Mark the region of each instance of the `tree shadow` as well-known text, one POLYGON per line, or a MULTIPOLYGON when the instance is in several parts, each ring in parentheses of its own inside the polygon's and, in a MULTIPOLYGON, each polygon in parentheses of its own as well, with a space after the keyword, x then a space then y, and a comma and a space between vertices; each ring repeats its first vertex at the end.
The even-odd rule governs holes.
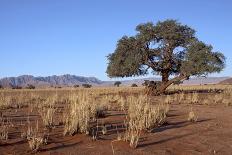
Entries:
POLYGON ((210 89, 208 90, 204 89, 200 89, 198 90, 170 90, 165 92, 164 94, 166 95, 181 94, 181 93, 186 94, 198 93, 200 94, 203 93, 201 94, 206 93, 221 93, 225 90, 221 89, 210 89))
POLYGON ((121 122, 116 122, 108 124, 102 125, 101 127, 101 125, 97 127, 96 126, 92 128, 91 129, 89 135, 92 136, 97 135, 99 139, 101 137, 101 138, 104 139, 110 140, 107 138, 102 138, 101 136, 108 136, 122 133, 123 132, 126 130, 126 126, 122 123, 124 122, 119 121, 121 122), (103 126, 106 130, 106 132, 107 133, 103 134, 102 130, 103 132, 103 126))
POLYGON ((167 113, 167 117, 173 117, 180 116, 180 114, 171 114, 167 113))
POLYGON ((168 138, 153 142, 151 142, 143 144, 139 144, 138 147, 139 148, 140 147, 144 147, 148 146, 153 145, 164 143, 168 141, 179 139, 185 137, 196 134, 194 133, 189 133, 187 134, 179 135, 168 138))
POLYGON ((2 145, 0 142, 0 147, 3 146, 7 146, 19 144, 22 144, 28 141, 21 139, 19 140, 15 140, 11 142, 2 143, 2 145))
POLYGON ((109 113, 105 116, 109 117, 112 116, 126 116, 126 114, 124 113, 119 113, 111 114, 113 113, 109 113))
MULTIPOLYGON (((166 130, 173 129, 177 129, 183 127, 185 127, 189 125, 192 125, 193 123, 186 121, 179 121, 181 122, 176 122, 169 124, 165 126, 161 126, 152 130, 152 133, 165 131, 166 130)), ((154 145, 162 143, 173 140, 179 139, 187 136, 193 135, 196 133, 189 133, 187 134, 179 135, 168 138, 161 140, 153 142, 142 144, 141 144, 137 147, 143 147, 151 145, 154 145)), ((203 119, 198 121, 197 120, 196 124, 199 123, 200 123, 212 120, 213 119, 203 119)), ((145 136, 143 139, 147 139, 145 136)), ((144 142, 144 140, 141 141, 144 142)))
MULTIPOLYGON (((171 124, 167 123, 167 125, 158 127, 159 128, 155 128, 151 131, 152 133, 159 132, 160 132, 171 129, 177 129, 179 128, 188 126, 193 124, 192 122, 186 121, 181 121, 179 122, 169 123, 171 124)), ((201 119, 203 120, 199 120, 195 123, 200 123, 212 120, 210 119, 201 119)))
POLYGON ((83 141, 77 142, 76 142, 65 144, 64 142, 68 142, 66 141, 62 142, 63 143, 56 143, 56 146, 51 146, 53 147, 49 146, 51 147, 47 146, 45 147, 47 148, 42 148, 38 151, 41 152, 43 152, 55 150, 63 148, 71 147, 77 145, 77 144, 81 144, 82 142, 83 141))

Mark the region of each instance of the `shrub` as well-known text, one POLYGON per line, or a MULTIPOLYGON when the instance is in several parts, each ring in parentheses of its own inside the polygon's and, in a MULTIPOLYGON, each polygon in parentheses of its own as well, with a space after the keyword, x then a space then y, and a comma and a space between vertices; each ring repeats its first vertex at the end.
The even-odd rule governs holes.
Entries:
POLYGON ((87 88, 91 88, 93 86, 89 84, 82 84, 82 87, 87 88))
POLYGON ((79 85, 75 85, 72 87, 77 88, 79 87, 79 85))
POLYGON ((125 140, 130 142, 130 146, 134 148, 137 146, 141 131, 144 130, 150 131, 162 124, 166 121, 166 115, 169 110, 169 106, 166 104, 161 104, 154 106, 150 104, 150 100, 147 97, 143 96, 140 96, 136 97, 132 97, 128 98, 129 105, 128 109, 128 113, 127 122, 126 124, 127 128, 125 136, 125 140))
POLYGON ((221 103, 222 102, 224 97, 220 94, 216 94, 214 97, 214 103, 217 104, 221 103))
POLYGON ((12 89, 22 89, 22 87, 20 86, 15 85, 17 86, 12 86, 12 89))
POLYGON ((193 104, 197 104, 199 99, 199 95, 197 93, 193 93, 192 96, 191 103, 193 104))
POLYGON ((35 86, 31 84, 28 84, 26 88, 27 89, 35 89, 35 86))
POLYGON ((164 103, 169 104, 171 104, 173 100, 171 96, 169 95, 168 94, 164 100, 164 103))
POLYGON ((191 112, 190 110, 188 117, 188 121, 193 122, 197 122, 198 117, 196 115, 191 108, 191 112))
POLYGON ((149 82, 149 80, 144 80, 144 83, 142 83, 142 86, 148 86, 149 82))
POLYGON ((79 132, 80 133, 90 134, 90 122, 96 120, 95 115, 96 117, 96 108, 95 106, 90 104, 90 97, 85 94, 78 94, 78 96, 74 95, 69 98, 70 105, 69 110, 69 111, 64 117, 65 120, 64 121, 65 125, 64 130, 64 135, 68 135, 66 134, 72 135, 79 132))
POLYGON ((116 81, 114 84, 114 86, 115 86, 119 87, 122 83, 120 81, 116 81))
POLYGON ((134 83, 130 86, 133 87, 138 87, 137 84, 134 83))
POLYGON ((8 140, 8 134, 9 124, 8 126, 9 122, 8 120, 6 125, 4 118, 1 116, 0 117, 0 140, 8 140))
POLYGON ((39 112, 41 116, 43 122, 45 126, 45 127, 50 128, 52 128, 54 125, 54 121, 55 113, 57 109, 55 106, 55 104, 57 100, 57 96, 55 94, 55 96, 47 98, 48 99, 44 100, 43 105, 39 108, 39 112))
POLYGON ((29 141, 28 141, 30 149, 33 151, 36 151, 34 152, 38 151, 41 146, 45 144, 45 140, 44 137, 33 137, 35 136, 31 137, 29 141))
POLYGON ((98 118, 102 118, 106 116, 106 112, 107 108, 106 106, 102 104, 99 104, 97 105, 95 111, 96 109, 96 117, 98 118))
POLYGON ((38 120, 37 123, 36 127, 28 126, 28 129, 26 133, 27 134, 21 135, 24 139, 24 136, 26 136, 26 138, 28 141, 29 146, 32 151, 37 152, 43 145, 47 144, 48 137, 44 137, 46 136, 44 134, 40 134, 39 132, 38 125, 38 120))

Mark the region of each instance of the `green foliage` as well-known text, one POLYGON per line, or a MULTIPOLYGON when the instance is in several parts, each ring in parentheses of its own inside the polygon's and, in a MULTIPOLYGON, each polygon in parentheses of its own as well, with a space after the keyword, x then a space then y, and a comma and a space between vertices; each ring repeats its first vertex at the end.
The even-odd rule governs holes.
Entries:
POLYGON ((190 75, 194 75, 198 76, 202 75, 206 76, 208 73, 219 72, 225 67, 225 62, 224 64, 225 58, 225 57, 222 53, 218 52, 212 52, 212 48, 213 49, 211 45, 207 45, 202 42, 195 42, 190 46, 187 48, 188 52, 186 53, 184 61, 182 62, 181 71, 185 73, 190 75))
POLYGON ((198 76, 207 75, 208 73, 219 72, 225 67, 225 58, 223 54, 219 52, 214 52, 211 45, 207 45, 196 38, 195 34, 195 30, 174 20, 166 20, 162 22, 159 21, 155 26, 152 22, 138 25, 136 28, 137 34, 134 36, 123 36, 118 42, 114 53, 108 55, 108 62, 107 73, 109 77, 128 77, 148 74, 150 70, 154 74, 162 76, 162 82, 169 85, 175 81, 185 79, 193 75, 198 76), (171 75, 178 79, 171 80, 169 78, 171 75))
POLYGON ((120 81, 116 81, 114 84, 114 86, 115 86, 119 87, 121 84, 121 82, 120 81))
POLYGON ((136 39, 133 37, 128 37, 126 36, 121 38, 118 42, 117 48, 115 53, 110 54, 108 57, 110 63, 107 69, 107 72, 110 77, 128 77, 136 75, 141 75, 146 73, 143 73, 144 69, 142 65, 141 64, 142 58, 142 54, 139 53, 141 52, 135 52, 136 50, 136 39))

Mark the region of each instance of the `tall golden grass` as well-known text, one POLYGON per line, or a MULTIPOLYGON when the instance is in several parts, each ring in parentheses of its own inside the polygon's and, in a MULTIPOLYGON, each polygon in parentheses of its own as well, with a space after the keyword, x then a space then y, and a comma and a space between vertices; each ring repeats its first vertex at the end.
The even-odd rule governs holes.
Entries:
MULTIPOLYGON (((31 150, 38 150, 42 145, 46 144, 46 138, 44 138, 45 133, 39 133, 38 128, 44 127, 47 129, 55 128, 55 124, 63 124, 63 131, 64 135, 72 135, 80 133, 91 135, 93 139, 97 139, 99 126, 99 119, 106 116, 106 111, 115 110, 121 112, 125 115, 124 125, 125 129, 124 135, 121 139, 128 141, 131 147, 136 148, 139 142, 141 132, 148 132, 161 125, 166 121, 167 114, 169 110, 169 104, 192 104, 215 105, 229 106, 232 105, 232 86, 226 85, 204 85, 200 86, 172 86, 167 90, 169 95, 164 95, 153 97, 146 96, 144 93, 144 87, 95 87, 87 89, 81 88, 46 89, 24 90, 12 90, 8 89, 0 90, 0 141, 7 141, 9 129, 12 125, 11 121, 7 119, 6 113, 9 109, 15 113, 16 113, 21 109, 27 109, 27 113, 34 113, 38 115, 42 123, 38 124, 41 127, 30 127, 30 120, 28 123, 28 127, 27 131, 23 131, 22 135, 26 135, 31 150), (203 90, 203 94, 198 92, 203 90), (58 116, 60 118, 57 123, 58 116)), ((194 112, 190 111, 188 121, 196 121, 197 118, 194 112)), ((102 134, 107 134, 107 129, 103 123, 101 130, 102 134)))

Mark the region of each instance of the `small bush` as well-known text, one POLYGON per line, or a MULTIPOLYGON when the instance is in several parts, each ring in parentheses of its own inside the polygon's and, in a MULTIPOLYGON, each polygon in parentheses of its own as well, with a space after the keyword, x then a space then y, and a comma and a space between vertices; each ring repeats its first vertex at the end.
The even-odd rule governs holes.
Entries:
POLYGON ((193 111, 192 109, 189 113, 188 117, 188 121, 193 122, 197 122, 197 118, 198 119, 196 115, 193 111))
POLYGON ((80 133, 90 134, 90 123, 95 120, 96 120, 96 108, 94 105, 90 104, 91 99, 85 94, 78 94, 78 96, 74 95, 69 98, 69 102, 70 104, 69 108, 69 112, 64 115, 64 124, 65 122, 64 131, 64 135, 73 135, 79 132, 80 133))
POLYGON ((8 126, 9 122, 8 121, 6 125, 4 118, 0 116, 0 140, 8 140, 8 132, 9 124, 8 126))
POLYGON ((149 84, 149 80, 144 80, 144 83, 142 83, 142 86, 148 86, 149 84))
POLYGON ((120 81, 116 81, 114 84, 114 86, 115 86, 119 87, 122 83, 120 81))
POLYGON ((107 109, 105 105, 99 105, 97 106, 96 107, 96 117, 98 118, 102 118, 106 116, 106 111, 107 109))
POLYGON ((35 89, 35 86, 30 84, 28 84, 26 88, 27 89, 35 89))
POLYGON ((52 128, 54 125, 54 120, 56 108, 52 105, 51 104, 48 108, 46 107, 41 108, 39 111, 40 114, 43 122, 46 128, 52 128))
POLYGON ((133 87, 138 87, 138 85, 134 83, 130 86, 133 87))
POLYGON ((193 104, 197 104, 199 99, 199 95, 197 93, 193 93, 192 96, 191 103, 193 104))
POLYGON ((169 95, 168 94, 164 100, 164 103, 169 104, 171 104, 173 100, 171 96, 169 95))
POLYGON ((148 131, 152 131, 155 128, 165 123, 166 119, 166 115, 169 110, 169 105, 165 104, 160 104, 155 106, 151 104, 151 102, 147 97, 143 96, 140 96, 136 97, 132 97, 128 98, 129 105, 128 109, 128 113, 126 125, 126 129, 125 140, 129 142, 131 147, 136 148, 138 144, 139 138, 142 130, 148 131))
POLYGON ((33 152, 37 152, 42 146, 47 144, 48 137, 44 137, 46 136, 44 134, 40 134, 38 128, 38 121, 36 127, 28 126, 28 129, 26 133, 20 136, 24 138, 25 135, 27 137, 25 137, 28 141, 28 143, 30 148, 33 152))
POLYGON ((93 86, 89 84, 82 84, 82 87, 87 88, 91 88, 93 86))
POLYGON ((214 97, 214 102, 215 104, 219 104, 222 103, 224 97, 220 94, 216 94, 214 97))
POLYGON ((77 88, 79 87, 79 85, 75 85, 72 87, 77 88))
POLYGON ((20 86, 12 86, 12 89, 22 89, 22 87, 20 86))

